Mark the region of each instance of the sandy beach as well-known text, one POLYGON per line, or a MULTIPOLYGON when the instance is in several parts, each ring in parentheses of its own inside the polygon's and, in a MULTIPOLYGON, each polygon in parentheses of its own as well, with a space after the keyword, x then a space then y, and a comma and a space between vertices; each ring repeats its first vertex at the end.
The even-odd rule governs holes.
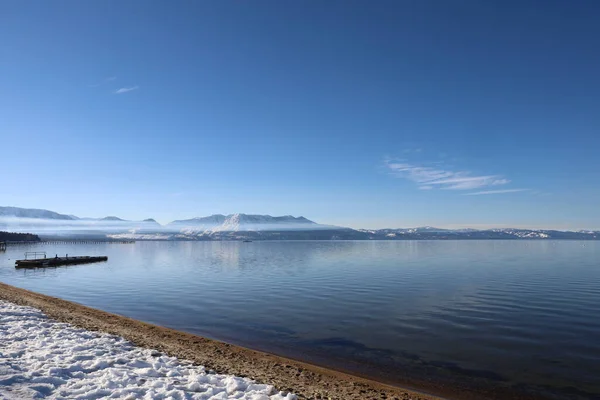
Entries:
POLYGON ((371 380, 281 357, 240 347, 150 324, 83 306, 75 303, 29 291, 0 283, 0 299, 18 305, 32 307, 41 311, 51 319, 91 331, 98 331, 119 336, 142 348, 157 350, 171 357, 191 361, 194 365, 201 366, 218 374, 226 374, 241 378, 249 378, 261 384, 271 385, 283 393, 293 393, 300 399, 396 399, 429 400, 441 398, 401 388, 386 385, 371 380))
POLYGON ((121 337, 100 332, 94 332, 50 319, 37 309, 0 300, 0 383, 0 398, 10 400, 44 398, 48 397, 58 400, 87 400, 105 398, 128 400, 142 399, 205 400, 231 399, 250 400, 298 400, 294 393, 278 391, 271 385, 257 383, 251 379, 222 374, 164 354, 158 351, 137 346, 121 337))

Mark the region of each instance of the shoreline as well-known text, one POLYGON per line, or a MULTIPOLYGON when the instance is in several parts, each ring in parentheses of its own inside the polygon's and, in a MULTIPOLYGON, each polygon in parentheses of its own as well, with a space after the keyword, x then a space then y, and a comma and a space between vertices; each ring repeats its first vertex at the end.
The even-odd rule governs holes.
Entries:
POLYGON ((544 399, 544 396, 507 391, 493 385, 477 388, 433 380, 427 376, 409 381, 390 381, 383 376, 379 377, 366 376, 351 370, 336 366, 332 367, 322 366, 304 361, 244 347, 152 324, 85 306, 77 303, 23 289, 0 282, 0 299, 14 304, 32 307, 41 311, 49 318, 91 331, 98 331, 120 336, 140 347, 158 350, 170 356, 213 370, 218 373, 253 379, 259 383, 269 384, 280 390, 294 393, 301 399, 354 400, 381 399, 408 400, 450 400, 515 399, 523 400, 544 399))
POLYGON ((296 393, 299 399, 327 399, 336 400, 365 399, 442 400, 447 397, 440 397, 389 385, 365 378, 287 358, 226 343, 116 315, 68 301, 0 283, 0 299, 16 304, 32 307, 40 310, 50 318, 92 331, 100 331, 120 336, 141 347, 156 349, 174 357, 215 370, 220 373, 246 377, 274 386, 278 389, 296 393))

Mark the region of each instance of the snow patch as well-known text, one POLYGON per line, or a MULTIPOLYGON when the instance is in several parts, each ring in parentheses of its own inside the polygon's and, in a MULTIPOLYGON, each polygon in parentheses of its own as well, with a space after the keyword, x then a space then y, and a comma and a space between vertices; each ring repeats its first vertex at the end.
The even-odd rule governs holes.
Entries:
POLYGON ((285 392, 278 392, 270 385, 260 384, 246 378, 211 373, 202 367, 161 354, 154 350, 137 347, 120 337, 108 334, 91 332, 51 320, 37 309, 0 301, 0 398, 13 399, 31 399, 47 397, 54 399, 199 399, 296 400, 298 396, 285 392))

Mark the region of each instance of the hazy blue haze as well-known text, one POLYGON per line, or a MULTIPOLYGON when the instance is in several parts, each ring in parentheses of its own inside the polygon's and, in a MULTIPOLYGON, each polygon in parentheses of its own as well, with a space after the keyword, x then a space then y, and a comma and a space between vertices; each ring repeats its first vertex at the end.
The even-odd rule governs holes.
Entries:
POLYGON ((487 390, 493 387, 554 393, 555 398, 588 399, 600 397, 600 341, 600 243, 573 241, 422 241, 380 242, 307 241, 303 242, 139 242, 131 244, 13 246, 0 255, 0 281, 143 320, 239 344, 371 374, 393 381, 428 379, 449 383, 451 387, 483 385, 487 390), (109 255, 107 263, 35 270, 15 270, 12 262, 25 251, 37 249, 60 254, 109 255))
POLYGON ((86 216, 118 215, 130 219, 156 218, 161 222, 208 214, 241 212, 280 215, 303 215, 322 223, 369 228, 419 226, 500 226, 599 229, 600 175, 597 153, 600 146, 600 51, 600 4, 595 1, 423 1, 184 2, 109 1, 1 2, 0 7, 0 171, 11 171, 1 176, 0 205, 44 208, 86 216), (448 178, 494 177, 472 181, 469 190, 439 184, 428 190, 416 168, 432 168, 448 178), (402 176, 394 176, 387 160, 409 166, 402 176))

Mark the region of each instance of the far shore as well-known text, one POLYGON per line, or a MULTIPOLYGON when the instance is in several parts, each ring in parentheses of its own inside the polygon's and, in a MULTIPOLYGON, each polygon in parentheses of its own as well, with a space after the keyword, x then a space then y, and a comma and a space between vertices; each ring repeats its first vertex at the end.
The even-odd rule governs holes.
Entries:
MULTIPOLYGON (((296 393, 300 399, 314 399, 359 400, 366 399, 439 400, 508 399, 505 394, 490 392, 483 394, 456 387, 449 388, 432 382, 429 386, 422 383, 413 385, 414 389, 389 385, 374 380, 319 366, 202 337, 147 323, 84 306, 79 304, 0 283, 0 299, 21 305, 37 308, 53 319, 93 331, 100 331, 121 336, 139 346, 159 350, 171 356, 190 361, 214 370, 219 373, 248 377, 262 383, 270 384, 281 390, 285 390, 296 393)), ((512 398, 529 399, 529 397, 510 397, 512 398)))

